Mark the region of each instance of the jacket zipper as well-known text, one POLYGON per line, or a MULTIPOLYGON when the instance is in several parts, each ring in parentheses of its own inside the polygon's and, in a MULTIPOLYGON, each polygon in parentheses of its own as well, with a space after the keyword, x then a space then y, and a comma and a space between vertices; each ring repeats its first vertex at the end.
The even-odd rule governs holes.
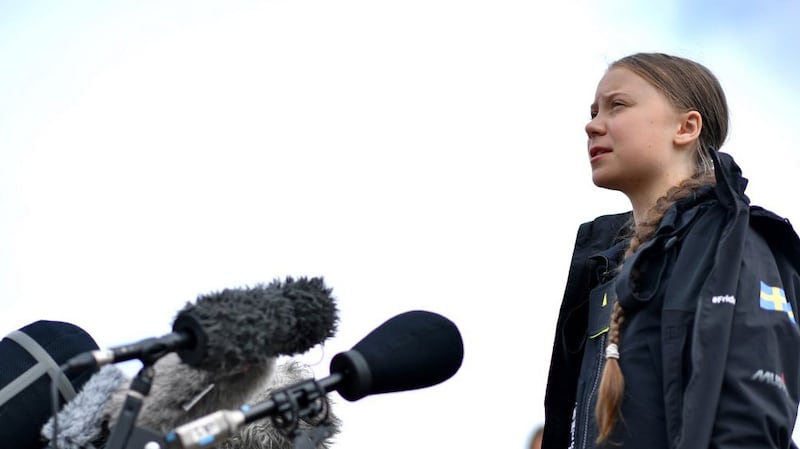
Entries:
POLYGON ((585 400, 586 404, 585 407, 583 428, 584 426, 583 436, 581 446, 582 449, 587 448, 589 420, 591 419, 591 408, 592 400, 597 390, 603 364, 602 352, 605 346, 606 333, 600 337, 600 345, 601 351, 598 357, 593 383, 588 395, 585 400))

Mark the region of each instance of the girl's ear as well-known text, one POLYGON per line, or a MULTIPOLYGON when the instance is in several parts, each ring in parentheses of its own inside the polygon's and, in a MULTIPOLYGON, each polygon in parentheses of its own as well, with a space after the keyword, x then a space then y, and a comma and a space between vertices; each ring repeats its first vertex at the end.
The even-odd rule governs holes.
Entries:
POLYGON ((679 127, 674 137, 673 141, 676 146, 684 146, 693 142, 699 139, 700 134, 702 127, 702 117, 698 111, 693 110, 682 114, 681 113, 679 127))

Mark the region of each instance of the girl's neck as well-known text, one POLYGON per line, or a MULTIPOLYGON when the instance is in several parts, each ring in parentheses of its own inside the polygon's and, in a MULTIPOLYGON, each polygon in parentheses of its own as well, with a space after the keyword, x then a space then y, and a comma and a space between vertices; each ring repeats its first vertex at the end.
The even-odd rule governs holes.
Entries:
POLYGON ((692 177, 692 173, 677 173, 668 174, 659 181, 655 181, 630 192, 625 192, 631 203, 633 213, 634 223, 638 225, 649 219, 650 212, 656 205, 659 199, 664 198, 670 189, 678 186, 692 177))

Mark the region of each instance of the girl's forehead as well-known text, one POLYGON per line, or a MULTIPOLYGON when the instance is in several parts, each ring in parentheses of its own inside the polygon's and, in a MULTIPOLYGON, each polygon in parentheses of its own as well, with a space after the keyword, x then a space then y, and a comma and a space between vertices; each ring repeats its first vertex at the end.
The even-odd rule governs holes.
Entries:
POLYGON ((622 67, 611 67, 598 82, 597 90, 598 92, 627 87, 632 88, 639 87, 642 83, 646 83, 644 79, 629 69, 622 67))
POLYGON ((632 95, 638 95, 655 89, 646 80, 634 72, 624 67, 611 67, 605 74, 598 83, 595 95, 595 100, 599 100, 605 98, 621 93, 632 95))

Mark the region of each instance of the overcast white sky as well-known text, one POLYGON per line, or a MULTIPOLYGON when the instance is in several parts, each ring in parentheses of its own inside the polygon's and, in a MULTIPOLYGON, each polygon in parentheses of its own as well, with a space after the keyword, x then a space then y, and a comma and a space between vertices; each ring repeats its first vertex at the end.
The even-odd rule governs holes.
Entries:
POLYGON ((732 111, 732 131, 724 150, 734 155, 751 182, 750 199, 798 222, 796 113, 800 6, 795 2, 716 2, 700 5, 685 0, 639 8, 634 2, 563 2, 418 0, 404 1, 181 1, 0 2, 0 334, 39 319, 64 320, 85 328, 104 348, 169 332, 174 313, 199 294, 292 276, 323 276, 339 301, 341 322, 337 336, 303 357, 321 377, 327 375, 330 356, 348 349, 382 321, 407 310, 424 309, 444 314, 459 326, 466 346, 463 367, 450 381, 425 390, 369 397, 351 404, 337 397, 336 410, 345 423, 336 447, 352 449, 461 447, 524 448, 532 428, 543 421, 543 396, 555 322, 578 224, 600 214, 628 210, 625 197, 592 186, 583 130, 596 84, 609 62, 635 51, 663 51, 693 58, 708 65, 724 84, 732 111))

